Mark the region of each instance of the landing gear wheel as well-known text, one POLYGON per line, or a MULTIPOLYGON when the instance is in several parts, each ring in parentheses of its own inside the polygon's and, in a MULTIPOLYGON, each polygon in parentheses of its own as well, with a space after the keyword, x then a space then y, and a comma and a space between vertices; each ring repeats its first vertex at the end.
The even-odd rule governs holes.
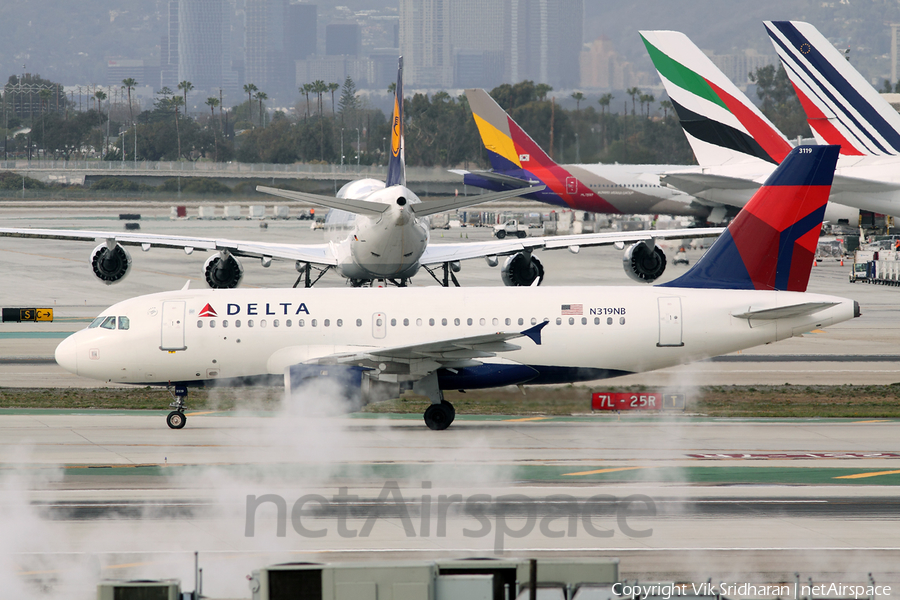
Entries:
POLYGON ((429 429, 434 430, 444 430, 451 424, 455 415, 452 406, 444 401, 440 404, 433 404, 427 408, 424 414, 424 420, 429 429))
POLYGON ((182 411, 177 411, 177 410, 169 413, 166 419, 167 425, 172 429, 180 429, 184 427, 186 423, 186 417, 182 411))
POLYGON ((447 409, 450 413, 450 422, 448 425, 452 423, 455 419, 456 412, 454 406, 449 402, 445 400, 441 400, 441 405, 447 409))

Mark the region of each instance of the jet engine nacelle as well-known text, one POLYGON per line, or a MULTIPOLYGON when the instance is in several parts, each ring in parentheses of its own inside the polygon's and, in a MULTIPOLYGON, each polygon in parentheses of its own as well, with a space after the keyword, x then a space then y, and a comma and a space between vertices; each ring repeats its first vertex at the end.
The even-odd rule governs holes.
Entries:
POLYGON ((108 285, 116 283, 123 279, 130 271, 132 260, 130 255, 124 247, 117 243, 112 249, 105 243, 96 247, 92 252, 90 260, 93 272, 96 277, 108 285))
POLYGON ((625 250, 623 261, 624 270, 629 277, 640 283, 651 283, 660 277, 665 271, 667 260, 664 252, 652 242, 642 241, 632 245, 625 250))
POLYGON ((503 283, 507 286, 531 286, 537 280, 539 286, 542 281, 544 276, 544 269, 539 259, 529 252, 520 252, 508 258, 503 266, 501 274, 503 283))
POLYGON ((233 256, 229 253, 219 253, 210 257, 204 264, 204 273, 207 284, 214 289, 236 288, 240 283, 244 272, 241 263, 233 256))

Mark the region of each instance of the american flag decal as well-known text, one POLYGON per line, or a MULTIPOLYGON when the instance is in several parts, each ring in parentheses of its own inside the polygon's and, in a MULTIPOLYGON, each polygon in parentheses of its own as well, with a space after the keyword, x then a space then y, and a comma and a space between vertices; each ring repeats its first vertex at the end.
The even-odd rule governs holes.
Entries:
POLYGON ((565 305, 561 305, 561 315, 583 315, 583 304, 567 304, 565 305))

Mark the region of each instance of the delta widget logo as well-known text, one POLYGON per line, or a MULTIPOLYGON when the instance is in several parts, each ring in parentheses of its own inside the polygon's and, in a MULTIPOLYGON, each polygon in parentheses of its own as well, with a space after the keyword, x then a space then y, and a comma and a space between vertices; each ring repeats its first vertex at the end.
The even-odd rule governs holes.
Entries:
POLYGON ((218 316, 216 312, 208 302, 204 307, 199 313, 199 317, 216 317, 218 316))

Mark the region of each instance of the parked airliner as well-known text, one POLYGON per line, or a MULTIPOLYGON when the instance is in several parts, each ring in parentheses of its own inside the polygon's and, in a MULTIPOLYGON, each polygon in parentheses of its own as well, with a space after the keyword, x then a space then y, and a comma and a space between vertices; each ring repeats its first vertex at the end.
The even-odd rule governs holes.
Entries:
POLYGON ((180 392, 166 421, 171 428, 183 428, 186 386, 222 384, 283 377, 288 397, 307 380, 331 380, 350 395, 370 397, 376 387, 392 398, 409 388, 432 401, 423 418, 430 429, 444 429, 454 420, 455 410, 443 397, 443 389, 473 389, 522 384, 553 384, 593 380, 667 367, 776 341, 860 316, 858 306, 853 300, 805 292, 838 154, 838 146, 804 146, 793 150, 701 259, 679 279, 654 287, 415 288, 203 290, 183 290, 136 297, 111 306, 84 329, 64 340, 56 349, 56 361, 71 373, 104 381, 148 385, 176 384, 180 392))
POLYGON ((216 289, 238 287, 244 273, 239 257, 257 258, 265 268, 275 260, 294 261, 300 276, 294 285, 313 286, 327 271, 334 269, 354 286, 370 285, 375 280, 403 287, 423 268, 443 286, 459 285, 454 272, 459 271, 461 259, 485 258, 490 266, 499 266, 499 256, 508 256, 501 270, 502 282, 510 286, 541 284, 545 270, 533 250, 567 248, 575 250, 583 246, 630 243, 623 260, 627 274, 637 281, 653 282, 664 270, 666 259, 654 240, 719 235, 721 228, 588 234, 562 237, 536 237, 502 241, 429 244, 428 215, 541 191, 543 186, 524 186, 502 192, 423 202, 406 186, 404 136, 402 70, 401 57, 392 118, 391 147, 386 182, 366 178, 345 184, 335 198, 259 186, 258 191, 292 200, 313 203, 331 208, 325 223, 330 240, 323 244, 306 245, 122 232, 1 228, 0 236, 100 242, 89 257, 93 274, 107 285, 121 281, 129 272, 133 261, 125 246, 139 246, 145 252, 155 247, 183 249, 188 255, 197 250, 213 253, 203 266, 206 283, 216 289), (442 267, 444 276, 434 273, 442 267))
MULTIPOLYGON (((712 62, 707 56, 682 33, 671 31, 641 31, 641 36, 679 118, 686 137, 701 167, 663 174, 661 178, 666 183, 707 201, 742 206, 793 147, 761 112, 712 62)), ((860 222, 860 211, 900 216, 900 186, 894 182, 889 157, 840 156, 825 219, 836 224, 842 221, 854 226, 860 222)))
POLYGON ((467 89, 465 93, 492 167, 490 171, 452 170, 463 176, 465 184, 492 190, 509 190, 540 185, 545 187, 529 191, 524 197, 564 208, 607 214, 658 214, 694 217, 702 222, 720 223, 737 213, 737 209, 704 203, 677 189, 660 184, 659 174, 680 169, 685 165, 627 165, 583 164, 559 165, 519 126, 484 89, 467 89))

